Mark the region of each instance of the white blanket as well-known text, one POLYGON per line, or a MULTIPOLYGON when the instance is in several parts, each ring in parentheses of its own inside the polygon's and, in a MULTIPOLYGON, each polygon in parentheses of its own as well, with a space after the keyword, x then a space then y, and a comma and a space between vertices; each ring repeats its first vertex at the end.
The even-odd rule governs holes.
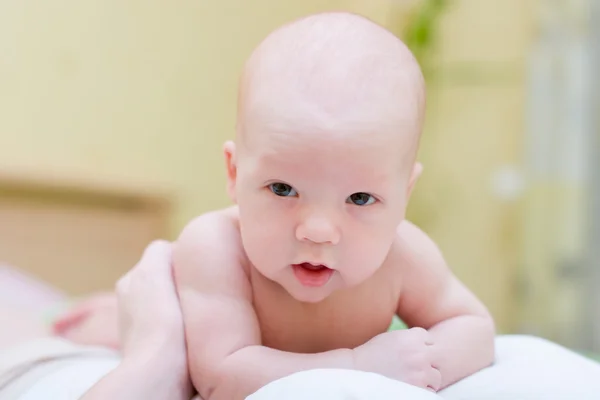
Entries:
MULTIPOLYGON (((247 398, 247 400, 455 400, 600 400, 600 365, 560 346, 544 340, 525 336, 501 336, 496 340, 497 354, 495 365, 479 372, 436 394, 374 374, 348 370, 314 370, 298 373, 271 383, 247 398)), ((7 387, 2 387, 2 372, 0 376, 0 399, 21 400, 47 399, 60 400, 76 400, 104 376, 118 365, 119 361, 115 354, 102 349, 86 348, 53 341, 48 341, 48 347, 39 352, 34 347, 43 345, 43 341, 25 347, 25 354, 15 350, 11 357, 18 364, 32 356, 36 351, 47 360, 58 356, 57 365, 47 364, 48 370, 22 376, 19 380, 25 385, 14 382, 7 387)), ((0 354, 0 372, 4 363, 7 368, 10 354, 0 354)))
POLYGON ((344 370, 312 370, 295 374, 271 383, 246 399, 248 400, 309 400, 441 400, 445 399, 456 400, 600 400, 600 365, 562 347, 545 340, 526 336, 502 336, 496 340, 497 353, 495 365, 479 372, 436 394, 373 374, 344 370))

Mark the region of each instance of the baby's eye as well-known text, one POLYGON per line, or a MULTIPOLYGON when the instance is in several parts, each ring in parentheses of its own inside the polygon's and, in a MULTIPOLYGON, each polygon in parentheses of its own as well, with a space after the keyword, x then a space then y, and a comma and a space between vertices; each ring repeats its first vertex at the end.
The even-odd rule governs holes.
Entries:
POLYGON ((347 202, 351 203, 358 206, 364 206, 373 204, 376 200, 373 196, 367 193, 361 192, 357 193, 355 193, 349 196, 347 200, 347 202))
POLYGON ((269 189, 275 194, 278 196, 285 197, 296 196, 297 194, 296 190, 289 185, 284 183, 277 182, 269 185, 269 189))

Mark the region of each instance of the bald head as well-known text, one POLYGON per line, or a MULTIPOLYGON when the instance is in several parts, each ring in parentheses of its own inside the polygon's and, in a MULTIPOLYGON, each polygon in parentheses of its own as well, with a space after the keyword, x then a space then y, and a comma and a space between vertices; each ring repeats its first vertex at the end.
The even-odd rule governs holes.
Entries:
POLYGON ((353 132, 368 132, 371 139, 380 132, 417 143, 422 124, 424 109, 424 82, 419 66, 408 48, 390 32, 366 18, 348 13, 323 13, 296 20, 272 32, 257 48, 246 63, 240 84, 238 115, 238 134, 246 139, 266 131, 279 135, 347 135, 353 132))

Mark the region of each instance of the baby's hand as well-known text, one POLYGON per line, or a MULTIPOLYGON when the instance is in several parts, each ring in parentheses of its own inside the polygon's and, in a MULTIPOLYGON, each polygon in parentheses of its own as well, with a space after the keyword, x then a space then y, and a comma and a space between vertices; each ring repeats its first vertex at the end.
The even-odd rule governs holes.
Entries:
POLYGON ((354 349, 355 368, 363 371, 377 373, 409 384, 436 392, 441 386, 441 376, 432 359, 433 353, 431 349, 433 342, 430 333, 420 327, 407 330, 390 331, 379 335, 363 345, 354 349))

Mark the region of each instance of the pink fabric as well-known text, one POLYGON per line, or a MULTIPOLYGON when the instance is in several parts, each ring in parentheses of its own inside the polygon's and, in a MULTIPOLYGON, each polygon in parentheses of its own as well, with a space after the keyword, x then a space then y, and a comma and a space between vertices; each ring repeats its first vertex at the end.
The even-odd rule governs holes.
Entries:
POLYGON ((50 334, 46 319, 49 310, 64 302, 68 298, 61 291, 26 273, 13 267, 0 263, 0 351, 25 341, 45 336, 50 334))
POLYGON ((0 262, 0 303, 8 306, 12 306, 22 308, 33 311, 40 311, 57 302, 64 301, 67 297, 63 292, 22 271, 4 264, 0 262))

